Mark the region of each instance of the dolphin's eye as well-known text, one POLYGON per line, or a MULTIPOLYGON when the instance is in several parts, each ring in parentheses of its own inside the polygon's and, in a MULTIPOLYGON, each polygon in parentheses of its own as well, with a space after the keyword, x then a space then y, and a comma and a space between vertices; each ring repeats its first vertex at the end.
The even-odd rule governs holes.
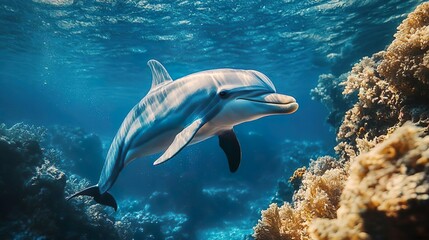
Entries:
POLYGON ((219 92, 219 96, 222 98, 226 98, 228 95, 227 91, 223 90, 219 92))

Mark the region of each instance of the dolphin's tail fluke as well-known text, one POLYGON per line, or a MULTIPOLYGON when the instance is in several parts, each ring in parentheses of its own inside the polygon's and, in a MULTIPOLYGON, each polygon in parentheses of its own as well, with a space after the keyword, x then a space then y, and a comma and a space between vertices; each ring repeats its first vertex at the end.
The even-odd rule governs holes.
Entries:
POLYGON ((77 196, 85 195, 86 196, 91 196, 98 203, 104 205, 109 206, 115 209, 116 212, 117 208, 117 204, 116 201, 112 195, 110 193, 106 192, 102 194, 100 194, 99 189, 97 185, 95 185, 87 188, 72 195, 66 198, 66 200, 69 200, 77 196))

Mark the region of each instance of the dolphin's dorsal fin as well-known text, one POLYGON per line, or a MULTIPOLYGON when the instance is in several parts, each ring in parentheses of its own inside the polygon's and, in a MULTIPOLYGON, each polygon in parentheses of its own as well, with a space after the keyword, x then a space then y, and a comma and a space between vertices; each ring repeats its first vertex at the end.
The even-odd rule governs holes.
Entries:
POLYGON ((165 68, 161 63, 157 61, 152 59, 153 60, 149 60, 148 63, 147 63, 151 70, 152 74, 152 83, 151 90, 152 90, 162 85, 163 85, 173 81, 169 74, 165 68))
POLYGON ((203 120, 201 119, 197 119, 191 124, 185 128, 178 134, 176 136, 174 140, 162 156, 159 157, 153 164, 153 165, 157 165, 162 163, 172 158, 173 157, 182 150, 185 146, 189 144, 197 132, 204 124, 203 120))

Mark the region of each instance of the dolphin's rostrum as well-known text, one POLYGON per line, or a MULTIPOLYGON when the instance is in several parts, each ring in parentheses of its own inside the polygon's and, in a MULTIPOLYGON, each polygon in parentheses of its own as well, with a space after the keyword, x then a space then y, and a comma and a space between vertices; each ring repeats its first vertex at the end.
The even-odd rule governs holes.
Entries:
POLYGON ((276 89, 268 77, 257 71, 251 70, 221 69, 205 71, 192 74, 173 81, 166 69, 157 60, 150 60, 148 64, 152 72, 152 87, 148 93, 127 115, 117 133, 110 147, 97 185, 85 189, 72 195, 68 199, 81 195, 92 196, 96 202, 113 207, 116 211, 118 205, 112 195, 107 192, 113 185, 122 169, 133 160, 160 152, 164 153, 154 162, 154 166, 172 158, 188 145, 200 142, 217 135, 219 139, 219 144, 225 153, 228 160, 230 172, 234 172, 238 169, 241 159, 241 152, 240 145, 232 127, 241 123, 254 120, 269 115, 294 113, 297 109, 298 105, 293 97, 276 93, 276 89))

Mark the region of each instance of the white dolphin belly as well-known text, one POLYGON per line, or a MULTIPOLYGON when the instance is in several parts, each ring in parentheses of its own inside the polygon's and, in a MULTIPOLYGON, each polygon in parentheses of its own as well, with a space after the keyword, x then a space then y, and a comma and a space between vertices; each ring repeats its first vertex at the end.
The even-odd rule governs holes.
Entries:
POLYGON ((166 130, 161 132, 157 135, 153 137, 148 134, 150 136, 143 136, 139 139, 135 139, 136 142, 140 142, 143 144, 139 144, 130 147, 125 157, 124 164, 127 165, 134 160, 138 158, 142 158, 148 156, 161 152, 167 149, 169 145, 173 142, 174 138, 180 131, 180 129, 173 129, 171 130, 166 130))

